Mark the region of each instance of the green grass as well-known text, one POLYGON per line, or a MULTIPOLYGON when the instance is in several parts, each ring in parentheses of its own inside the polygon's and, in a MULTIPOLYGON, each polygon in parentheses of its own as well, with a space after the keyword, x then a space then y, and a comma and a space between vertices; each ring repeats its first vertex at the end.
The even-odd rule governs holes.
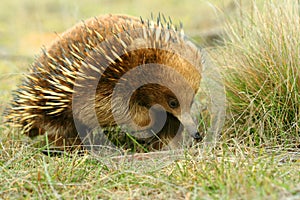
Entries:
POLYGON ((108 199, 289 199, 300 199, 300 153, 299 148, 300 86, 299 35, 300 29, 299 6, 296 1, 268 1, 264 3, 259 2, 257 6, 238 1, 242 6, 235 4, 226 7, 218 1, 212 1, 212 4, 224 11, 219 16, 217 24, 210 6, 205 2, 199 3, 195 0, 185 1, 168 0, 163 3, 159 1, 131 1, 125 5, 122 1, 105 1, 99 2, 92 0, 79 2, 69 1, 23 1, 11 0, 1 2, 0 13, 0 107, 1 114, 10 99, 10 90, 15 88, 22 74, 38 52, 41 45, 49 42, 49 34, 55 31, 60 32, 71 26, 79 20, 107 12, 149 16, 151 11, 156 12, 161 11, 184 21, 186 33, 196 37, 212 27, 225 27, 223 45, 210 47, 209 51, 214 59, 221 68, 227 94, 228 110, 224 129, 215 150, 201 152, 192 148, 183 154, 171 155, 165 152, 142 159, 141 155, 133 159, 100 157, 87 154, 81 155, 75 154, 50 157, 41 153, 45 146, 39 147, 40 141, 30 139, 16 130, 0 124, 0 199, 50 199, 54 198, 69 199, 93 199, 97 198, 108 199))
MULTIPOLYGON (((16 133, 2 141, 1 168, 1 191, 0 195, 4 198, 53 198, 62 197, 67 199, 75 197, 80 198, 88 197, 92 198, 149 199, 155 198, 162 199, 208 199, 259 199, 263 198, 276 199, 299 194, 299 154, 290 152, 283 146, 270 149, 262 147, 250 148, 237 144, 231 147, 226 146, 226 144, 219 145, 217 150, 209 153, 195 156, 188 153, 180 159, 166 163, 162 163, 163 158, 155 158, 142 161, 130 159, 122 162, 104 162, 104 157, 97 160, 91 155, 78 156, 74 153, 71 158, 66 156, 58 157, 47 157, 29 143, 25 144, 25 140, 16 133)), ((6 130, 5 133, 11 134, 11 130, 6 130)))

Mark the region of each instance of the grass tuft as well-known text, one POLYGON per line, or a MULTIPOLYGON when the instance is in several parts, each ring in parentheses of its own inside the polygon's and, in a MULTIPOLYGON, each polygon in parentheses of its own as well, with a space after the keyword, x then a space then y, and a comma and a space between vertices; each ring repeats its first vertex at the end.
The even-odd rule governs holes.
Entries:
POLYGON ((230 118, 229 123, 231 136, 250 137, 252 142, 256 144, 267 143, 271 141, 287 144, 293 143, 299 146, 300 140, 299 130, 300 123, 300 31, 299 4, 295 1, 288 0, 280 1, 267 1, 260 5, 253 2, 251 6, 247 9, 239 6, 235 16, 228 19, 225 29, 225 34, 224 45, 212 52, 217 61, 222 67, 225 81, 230 118))

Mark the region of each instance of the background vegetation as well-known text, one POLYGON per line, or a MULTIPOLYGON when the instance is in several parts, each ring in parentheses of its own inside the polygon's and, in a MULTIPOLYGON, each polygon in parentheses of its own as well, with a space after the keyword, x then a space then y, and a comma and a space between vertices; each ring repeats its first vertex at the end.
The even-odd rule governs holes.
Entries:
POLYGON ((128 199, 300 199, 300 154, 299 150, 300 100, 299 60, 300 56, 300 19, 299 2, 291 0, 255 1, 201 1, 193 0, 179 1, 175 0, 159 1, 104 1, 90 0, 86 1, 36 0, 2 0, 0 6, 0 114, 10 100, 10 91, 15 88, 22 74, 38 53, 41 46, 49 44, 56 34, 62 32, 80 20, 106 13, 123 13, 149 18, 151 12, 155 13, 161 12, 171 16, 175 22, 181 20, 185 26, 185 32, 206 48, 221 71, 226 88, 228 108, 226 122, 216 148, 207 152, 188 152, 174 160, 170 153, 144 160, 138 159, 120 159, 116 161, 109 158, 97 159, 90 155, 66 155, 50 157, 41 153, 42 148, 35 148, 35 142, 22 135, 17 131, 0 123, 0 198, 7 199, 37 198, 42 199, 56 198, 60 199, 81 198, 128 199))

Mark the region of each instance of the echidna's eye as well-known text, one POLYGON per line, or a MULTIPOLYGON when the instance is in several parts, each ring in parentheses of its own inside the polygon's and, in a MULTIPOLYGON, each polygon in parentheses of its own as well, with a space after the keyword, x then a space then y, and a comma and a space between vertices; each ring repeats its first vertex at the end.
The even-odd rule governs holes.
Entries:
POLYGON ((175 108, 179 107, 179 101, 178 103, 177 99, 170 99, 168 103, 169 107, 174 109, 175 108))

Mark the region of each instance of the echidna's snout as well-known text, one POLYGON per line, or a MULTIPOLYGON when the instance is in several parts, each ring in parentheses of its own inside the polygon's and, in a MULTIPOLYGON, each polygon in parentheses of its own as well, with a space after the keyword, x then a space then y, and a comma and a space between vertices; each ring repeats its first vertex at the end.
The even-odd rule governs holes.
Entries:
POLYGON ((178 117, 179 120, 183 125, 187 131, 190 135, 192 137, 196 140, 198 141, 202 141, 203 137, 199 132, 197 128, 197 126, 192 118, 191 114, 190 114, 186 112, 187 113, 185 113, 178 117))

